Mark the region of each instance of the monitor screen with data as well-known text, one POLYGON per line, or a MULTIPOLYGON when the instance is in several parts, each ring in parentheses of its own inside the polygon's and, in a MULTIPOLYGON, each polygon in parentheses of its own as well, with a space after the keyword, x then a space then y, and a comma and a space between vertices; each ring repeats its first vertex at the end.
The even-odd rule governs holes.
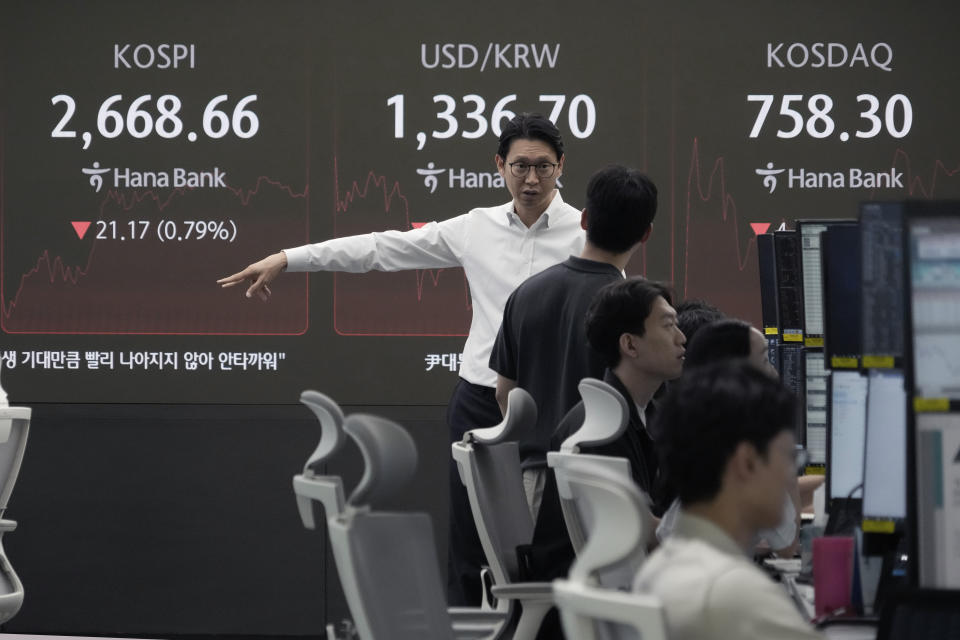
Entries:
POLYGON ((863 482, 864 452, 867 408, 868 378, 855 371, 833 371, 829 376, 830 397, 829 401, 830 407, 828 429, 829 438, 827 468, 828 498, 833 499, 844 499, 853 497, 863 482))
POLYGON ((925 216, 921 208, 919 215, 911 215, 906 222, 910 255, 911 323, 915 393, 921 397, 960 400, 960 203, 944 203, 935 207, 941 215, 925 216))
MULTIPOLYGON (((484 3, 421 0, 414 4, 307 0, 3 0, 0 7, 0 346, 4 386, 15 403, 295 403, 301 389, 321 389, 344 404, 445 405, 458 381, 467 333, 496 334, 501 295, 489 320, 472 317, 500 272, 477 270, 471 256, 527 255, 539 231, 518 229, 516 240, 462 250, 473 234, 403 253, 411 260, 398 265, 393 253, 357 256, 370 242, 313 263, 320 273, 285 273, 272 282, 269 302, 244 297, 244 286, 221 290, 215 281, 282 249, 373 232, 427 231, 477 209, 501 207, 504 226, 516 186, 496 159, 501 131, 515 114, 537 112, 555 123, 565 143, 556 183, 562 203, 582 212, 591 174, 613 162, 645 172, 659 188, 658 210, 651 235, 626 264, 626 273, 666 282, 679 300, 700 298, 759 327, 762 320, 757 237, 813 220, 791 247, 776 246, 781 331, 823 335, 817 234, 825 221, 856 218, 861 201, 960 198, 960 127, 955 126, 960 86, 952 55, 959 12, 951 2, 929 6, 894 0, 853 3, 575 1, 484 3), (792 249, 793 266, 781 266, 783 248, 792 249)), ((464 376, 477 385, 495 384, 481 351, 464 376)))
POLYGON ((865 451, 863 467, 863 514, 865 518, 891 519, 900 520, 906 517, 906 468, 907 408, 903 372, 875 370, 869 372, 867 397, 865 451))
POLYGON ((903 204, 898 202, 886 203, 862 203, 859 222, 861 254, 862 352, 866 365, 872 362, 889 366, 899 363, 903 355, 904 324, 903 251, 902 231, 903 204))

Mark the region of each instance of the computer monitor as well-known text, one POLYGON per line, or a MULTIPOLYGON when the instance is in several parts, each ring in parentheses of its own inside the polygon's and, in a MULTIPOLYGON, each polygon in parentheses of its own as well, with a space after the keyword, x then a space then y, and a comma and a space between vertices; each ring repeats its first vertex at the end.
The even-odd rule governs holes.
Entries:
POLYGON ((893 522, 888 530, 882 531, 875 527, 873 533, 892 533, 907 516, 906 494, 907 408, 903 372, 896 370, 873 369, 869 371, 866 414, 866 430, 863 469, 863 515, 865 520, 881 520, 893 522))
POLYGON ((861 241, 862 362, 863 367, 902 368, 904 329, 903 244, 903 203, 865 203, 861 205, 859 226, 861 241))
POLYGON ((960 449, 960 202, 907 202, 904 209, 905 311, 905 372, 908 402, 907 515, 911 535, 912 577, 920 587, 960 588, 960 449))
POLYGON ((774 235, 769 233, 756 235, 757 244, 761 302, 761 319, 764 330, 769 336, 770 330, 778 331, 777 308, 777 283, 776 260, 774 240, 774 235))
POLYGON ((857 225, 845 226, 830 226, 821 235, 821 243, 823 286, 823 321, 825 362, 827 367, 833 369, 857 369, 860 363, 862 322, 861 303, 861 257, 860 232, 857 225))
POLYGON ((960 627, 960 590, 922 589, 901 589, 891 593, 889 600, 881 610, 876 640, 906 640, 955 638, 960 627))
POLYGON ((800 242, 800 254, 803 321, 802 327, 805 346, 822 346, 822 339, 824 331, 823 322, 823 303, 820 234, 831 226, 855 223, 851 220, 796 220, 796 227, 800 242))
POLYGON ((804 417, 805 431, 804 443, 809 456, 810 466, 821 467, 826 464, 827 450, 827 372, 824 365, 824 355, 821 350, 804 349, 803 354, 804 370, 804 401, 805 413, 804 417))
POLYGON ((863 483, 864 453, 867 409, 868 378, 857 371, 846 371, 834 370, 827 379, 829 388, 827 442, 827 496, 830 501, 853 499, 863 483))
POLYGON ((782 342, 803 344, 803 302, 801 280, 799 235, 794 231, 774 231, 777 304, 777 322, 782 342))
POLYGON ((778 370, 782 384, 794 393, 797 400, 795 404, 796 409, 795 416, 795 438, 798 444, 806 444, 805 399, 805 387, 803 373, 803 347, 798 344, 781 344, 777 346, 778 356, 778 370))
POLYGON ((923 207, 912 202, 906 223, 909 264, 909 322, 912 383, 917 397, 960 401, 960 203, 940 203, 923 207), (948 215, 952 209, 957 215, 948 215))
POLYGON ((768 346, 768 356, 773 366, 778 368, 779 358, 778 346, 780 341, 777 314, 777 280, 774 238, 773 234, 765 233, 757 235, 758 260, 761 300, 761 314, 762 330, 767 340, 768 346))
POLYGON ((960 413, 931 413, 916 413, 916 492, 916 553, 919 587, 960 589, 960 507, 957 503, 958 484, 960 484, 960 413))

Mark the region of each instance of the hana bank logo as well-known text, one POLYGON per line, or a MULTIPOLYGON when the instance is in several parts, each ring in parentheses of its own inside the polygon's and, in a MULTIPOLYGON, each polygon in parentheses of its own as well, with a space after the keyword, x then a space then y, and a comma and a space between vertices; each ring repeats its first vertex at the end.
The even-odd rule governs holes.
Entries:
POLYGON ((901 189, 905 188, 904 173, 894 167, 879 171, 860 167, 836 168, 829 170, 812 170, 804 168, 793 167, 786 169, 775 169, 773 162, 768 162, 765 169, 755 169, 755 173, 763 178, 762 184, 772 195, 778 184, 778 176, 786 172, 786 188, 806 190, 821 189, 901 189))
POLYGON ((765 169, 756 169, 755 171, 757 175, 763 176, 763 186, 767 188, 770 194, 773 193, 778 183, 777 176, 787 170, 784 169, 774 169, 774 165, 773 162, 768 162, 765 169))
MULTIPOLYGON (((449 190, 462 189, 501 189, 505 187, 504 179, 498 172, 470 171, 464 168, 438 168, 433 161, 427 163, 426 168, 417 168, 416 173, 423 178, 423 184, 428 189, 430 194, 436 193, 437 189, 445 185, 449 190)), ((554 182, 559 189, 563 186, 558 177, 554 182)))
POLYGON ((99 193, 103 185, 103 179, 102 174, 109 172, 112 169, 106 168, 100 168, 99 162, 94 162, 92 168, 82 168, 81 170, 84 175, 89 176, 89 183, 91 187, 94 187, 96 193, 99 193))

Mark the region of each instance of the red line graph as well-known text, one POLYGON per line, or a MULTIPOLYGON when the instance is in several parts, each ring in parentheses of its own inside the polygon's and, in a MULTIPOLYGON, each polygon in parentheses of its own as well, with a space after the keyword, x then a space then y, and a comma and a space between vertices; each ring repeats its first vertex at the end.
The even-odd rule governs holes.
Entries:
POLYGON ((741 237, 749 225, 741 229, 736 201, 727 186, 726 163, 723 156, 719 156, 710 164, 701 161, 700 139, 694 136, 691 147, 683 194, 684 220, 682 255, 682 298, 703 298, 721 306, 726 312, 748 320, 759 320, 759 302, 755 294, 759 289, 759 277, 756 264, 755 240, 751 229, 746 240, 741 237))
MULTIPOLYGON (((307 329, 307 278, 285 278, 274 288, 285 293, 283 309, 266 310, 232 295, 218 294, 213 283, 218 272, 249 261, 249 256, 264 253, 264 243, 299 241, 297 230, 307 228, 309 187, 300 191, 264 175, 250 189, 231 186, 218 190, 183 188, 160 191, 107 191, 100 204, 97 221, 130 212, 152 221, 151 233, 135 241, 104 240, 88 233, 89 250, 83 264, 72 265, 49 249, 42 250, 33 267, 21 274, 14 295, 8 298, 4 285, 0 284, 3 329, 9 333, 187 335, 301 334, 307 329), (204 219, 227 214, 237 220, 239 229, 235 243, 190 241, 161 243, 155 233, 156 215, 168 210, 171 220, 204 219), (202 252, 203 261, 197 260, 195 253, 202 252), (258 209, 263 205, 272 215, 258 209)), ((0 282, 4 282, 10 253, 6 251, 0 269, 0 282)), ((0 204, 0 223, 5 237, 9 230, 0 204)))
POLYGON ((910 196, 915 196, 919 193, 924 198, 934 198, 937 187, 938 177, 950 178, 960 172, 960 162, 954 169, 948 169, 940 159, 934 161, 931 170, 931 176, 926 186, 921 176, 914 174, 911 159, 908 153, 899 147, 893 155, 891 166, 899 169, 898 162, 902 161, 905 165, 903 168, 906 180, 905 187, 910 196))
POLYGON ((732 227, 738 270, 743 271, 746 267, 751 248, 755 243, 754 238, 749 239, 745 250, 741 251, 739 228, 736 202, 726 189, 726 177, 723 157, 718 157, 710 171, 705 194, 704 191, 699 152, 699 140, 695 137, 692 144, 690 168, 687 175, 685 200, 686 230, 685 270, 684 289, 685 293, 688 285, 690 233, 691 226, 691 206, 695 190, 701 202, 707 202, 711 200, 715 181, 719 182, 721 207, 720 214, 722 222, 727 222, 728 217, 732 216, 732 227))
MULTIPOLYGON (((338 334, 352 336, 466 336, 469 328, 472 312, 468 283, 462 269, 439 268, 392 272, 373 272, 362 274, 334 273, 334 326, 338 334)), ((364 180, 353 180, 345 191, 341 191, 338 160, 334 157, 334 236, 339 237, 390 229, 405 231, 415 228, 409 213, 409 202, 402 192, 400 183, 369 170, 364 180)))

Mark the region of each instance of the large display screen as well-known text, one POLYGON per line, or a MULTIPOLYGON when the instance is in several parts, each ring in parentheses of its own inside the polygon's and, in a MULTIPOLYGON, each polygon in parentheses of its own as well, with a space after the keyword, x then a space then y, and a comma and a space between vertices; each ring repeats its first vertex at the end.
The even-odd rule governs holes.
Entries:
POLYGON ((215 286, 215 281, 278 249, 371 230, 408 228, 510 200, 493 163, 499 129, 512 113, 537 110, 556 122, 567 142, 562 197, 580 209, 590 173, 611 162, 644 169, 660 187, 660 205, 651 238, 626 271, 671 283, 678 299, 700 297, 758 325, 761 320, 756 235, 798 218, 854 218, 860 201, 960 196, 960 133, 954 125, 959 72, 944 54, 955 39, 956 8, 919 11, 888 0, 865 7, 832 3, 568 2, 496 4, 421 2, 415 6, 362 2, 16 0, 0 8, 0 353, 4 384, 14 402, 162 402, 289 403, 305 388, 318 388, 344 403, 433 404, 448 399, 471 316, 470 291, 462 271, 454 269, 365 274, 283 274, 267 304, 215 286))

